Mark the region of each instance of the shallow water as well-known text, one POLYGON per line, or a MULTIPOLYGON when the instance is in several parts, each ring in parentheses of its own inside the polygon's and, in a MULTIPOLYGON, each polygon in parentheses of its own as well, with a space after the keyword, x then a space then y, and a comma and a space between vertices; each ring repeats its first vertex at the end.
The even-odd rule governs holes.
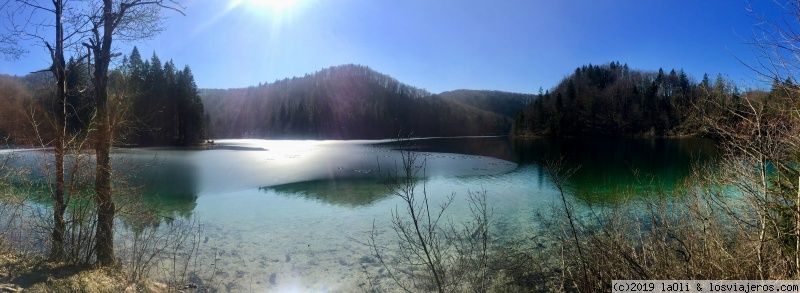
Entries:
MULTIPOLYGON (((390 225, 392 212, 402 203, 386 186, 385 181, 402 163, 397 143, 390 141, 306 141, 220 140, 210 149, 145 148, 116 150, 114 154, 117 174, 131 175, 130 182, 143 187, 145 198, 161 207, 162 214, 171 218, 198 217, 203 225, 203 239, 196 268, 201 277, 240 291, 361 291, 369 276, 380 276, 381 269, 369 247, 363 244, 375 224, 378 242, 391 246, 396 240, 390 225)), ((590 202, 613 203, 620 189, 656 178, 657 186, 669 189, 689 173, 692 162, 705 160, 716 155, 715 142, 701 139, 593 139, 539 140, 514 143, 503 137, 478 138, 447 138, 414 140, 407 146, 418 154, 418 163, 425 163, 424 174, 419 174, 432 206, 436 206, 455 192, 455 201, 447 210, 446 219, 457 223, 469 217, 467 192, 485 190, 492 212, 490 230, 496 241, 525 243, 539 234, 537 214, 558 203, 559 197, 540 164, 545 159, 562 157, 569 166, 581 166, 568 182, 568 190, 579 198, 590 202)))

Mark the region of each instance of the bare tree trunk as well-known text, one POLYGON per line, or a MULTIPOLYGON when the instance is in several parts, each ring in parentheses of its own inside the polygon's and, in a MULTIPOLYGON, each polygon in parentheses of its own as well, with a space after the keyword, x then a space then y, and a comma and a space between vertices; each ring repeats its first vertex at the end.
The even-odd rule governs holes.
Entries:
POLYGON ((96 161, 95 195, 98 206, 98 213, 96 233, 96 249, 97 265, 102 266, 112 266, 115 261, 113 237, 114 229, 115 205, 112 198, 110 152, 112 137, 108 105, 108 69, 111 58, 111 48, 115 17, 113 11, 113 0, 103 0, 102 33, 102 39, 98 26, 94 30, 94 43, 92 47, 95 57, 95 69, 93 75, 93 79, 95 86, 95 98, 99 123, 95 146, 96 161))
POLYGON ((50 48, 53 63, 51 69, 57 80, 57 96, 59 108, 54 115, 56 134, 56 139, 54 143, 54 152, 56 168, 56 185, 54 194, 52 196, 54 207, 53 215, 54 223, 54 227, 52 232, 51 247, 51 258, 56 259, 62 259, 65 255, 65 238, 66 224, 64 217, 68 202, 65 198, 65 183, 64 160, 66 148, 66 125, 67 121, 66 78, 66 67, 64 55, 64 44, 62 15, 63 15, 63 0, 53 0, 56 23, 56 28, 55 49, 50 48))
POLYGON ((67 203, 65 200, 64 159, 64 154, 65 150, 62 137, 59 137, 54 149, 55 153, 56 175, 56 188, 53 197, 53 215, 54 225, 51 240, 51 251, 50 257, 57 260, 63 258, 65 255, 65 240, 66 224, 64 217, 66 211, 67 203))
POLYGON ((112 198, 110 156, 110 130, 107 121, 101 123, 96 146, 96 153, 97 165, 95 183, 96 200, 98 205, 98 213, 96 235, 96 243, 97 263, 101 266, 108 266, 113 265, 115 261, 113 237, 114 230, 115 204, 112 198))
MULTIPOLYGON (((112 198, 110 152, 112 135, 107 106, 107 99, 108 95, 104 87, 99 87, 95 94, 97 104, 98 118, 98 128, 95 146, 96 164, 95 191, 95 195, 98 206, 98 213, 96 233, 96 243, 97 263, 101 266, 108 266, 113 265, 115 261, 113 237, 114 229, 115 205, 112 198)), ((102 84, 107 85, 108 78, 106 72, 99 72, 96 67, 95 78, 102 84)), ((102 58, 97 58, 99 63, 102 58)))
POLYGON ((126 19, 130 10, 138 6, 150 6, 159 9, 169 9, 183 14, 177 0, 128 0, 124 1, 108 0, 102 0, 102 11, 96 11, 100 14, 95 16, 89 42, 84 44, 95 58, 92 82, 95 88, 95 98, 98 122, 95 146, 96 161, 95 196, 98 206, 98 212, 95 249, 98 266, 109 266, 115 263, 114 248, 114 220, 116 209, 112 196, 110 153, 115 123, 113 119, 117 118, 108 105, 108 95, 109 67, 112 57, 112 44, 115 31, 121 26, 131 30, 134 26, 141 38, 148 38, 160 32, 159 16, 157 12, 141 14, 134 13, 133 19, 126 19))

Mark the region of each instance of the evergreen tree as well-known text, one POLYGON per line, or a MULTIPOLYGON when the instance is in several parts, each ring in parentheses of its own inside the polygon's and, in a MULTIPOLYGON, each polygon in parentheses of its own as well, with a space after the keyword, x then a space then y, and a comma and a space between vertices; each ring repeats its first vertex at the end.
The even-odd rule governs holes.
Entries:
POLYGON ((525 120, 515 122, 513 135, 576 136, 604 136, 685 134, 698 130, 691 126, 693 122, 693 114, 698 112, 697 105, 698 97, 715 97, 717 103, 736 103, 738 90, 720 75, 712 86, 706 74, 700 84, 694 83, 683 70, 677 71, 673 69, 667 72, 662 68, 654 72, 648 72, 628 69, 627 64, 620 66, 617 61, 604 65, 589 65, 581 67, 543 96, 527 107, 517 117, 525 120))
POLYGON ((137 48, 134 48, 130 55, 125 57, 123 63, 119 71, 129 77, 131 92, 135 93, 134 97, 131 116, 132 134, 123 138, 128 144, 145 145, 190 145, 200 142, 205 138, 206 116, 194 78, 188 65, 182 70, 176 70, 172 59, 162 64, 158 56, 155 52, 148 61, 142 61, 137 48))
POLYGON ((67 86, 66 97, 67 108, 69 109, 67 115, 67 123, 68 131, 72 134, 87 130, 94 109, 94 105, 92 99, 88 69, 88 63, 75 61, 73 57, 67 62, 66 82, 67 86))

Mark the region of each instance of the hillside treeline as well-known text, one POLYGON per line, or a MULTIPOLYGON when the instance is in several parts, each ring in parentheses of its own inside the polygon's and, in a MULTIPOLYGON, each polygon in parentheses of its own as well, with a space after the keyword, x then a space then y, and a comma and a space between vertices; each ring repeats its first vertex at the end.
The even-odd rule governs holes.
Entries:
POLYGON ((0 144, 11 143, 23 144, 22 138, 28 137, 32 130, 31 124, 26 114, 26 109, 30 107, 31 97, 30 91, 26 88, 25 84, 20 78, 7 75, 0 75, 0 106, 0 136, 0 144))
POLYGON ((510 130, 513 116, 507 114, 518 110, 528 102, 513 103, 507 101, 525 99, 524 95, 499 92, 466 91, 461 94, 451 94, 433 95, 425 90, 406 85, 387 75, 379 73, 365 66, 353 65, 330 67, 302 77, 289 78, 248 88, 221 90, 217 89, 203 90, 203 100, 207 110, 212 118, 210 126, 211 136, 221 138, 240 138, 244 137, 265 138, 352 139, 394 138, 400 133, 422 136, 504 135, 510 130), (494 101, 505 101, 518 107, 510 106, 499 106, 495 109, 489 98, 494 101))
MULTIPOLYGON (((135 47, 129 56, 124 56, 122 65, 110 72, 110 89, 119 129, 115 142, 119 144, 142 146, 190 145, 202 141, 205 137, 205 113, 194 78, 188 66, 179 71, 171 60, 162 65, 156 53, 148 60, 143 60, 135 47)), ((66 129, 70 135, 81 135, 90 129, 95 110, 89 71, 91 66, 85 62, 72 59, 67 62, 67 97, 65 103, 56 99, 52 76, 48 73, 33 73, 22 77, 0 76, 0 126, 0 136, 12 144, 27 145, 39 145, 46 144, 53 139, 54 132, 53 127, 59 127, 57 121, 66 120, 66 129)))
POLYGON ((518 111, 527 106, 535 96, 530 94, 515 93, 492 90, 456 90, 439 93, 437 96, 444 99, 453 101, 510 117, 514 118, 518 111))
POLYGON ((740 94, 737 88, 720 75, 712 83, 706 74, 700 84, 681 70, 671 70, 666 74, 662 68, 655 72, 634 70, 616 61, 603 65, 587 65, 578 68, 551 90, 540 94, 532 103, 517 114, 512 134, 516 136, 642 136, 683 135, 700 134, 701 128, 694 117, 699 111, 697 107, 710 100, 736 100, 740 94))
POLYGON ((142 146, 167 145, 190 145, 195 144, 205 139, 206 114, 191 70, 188 65, 179 70, 171 60, 162 64, 155 52, 149 60, 143 60, 135 46, 130 55, 124 57, 119 70, 123 76, 127 77, 127 87, 133 90, 136 97, 130 105, 131 129, 124 138, 125 142, 142 146))

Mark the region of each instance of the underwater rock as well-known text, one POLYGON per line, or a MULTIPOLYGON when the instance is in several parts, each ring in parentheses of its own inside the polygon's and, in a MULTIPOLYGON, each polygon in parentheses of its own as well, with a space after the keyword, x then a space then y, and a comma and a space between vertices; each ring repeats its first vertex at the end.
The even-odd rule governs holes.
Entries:
POLYGON ((178 287, 179 292, 193 292, 199 287, 195 284, 193 283, 189 283, 178 287))
POLYGON ((19 286, 14 284, 0 284, 0 292, 22 292, 23 289, 19 286))
POLYGON ((272 272, 269 278, 269 283, 272 285, 276 285, 276 273, 272 272))
POLYGON ((365 263, 372 264, 376 262, 377 261, 373 258, 368 256, 364 256, 359 259, 360 264, 361 263, 365 263))

